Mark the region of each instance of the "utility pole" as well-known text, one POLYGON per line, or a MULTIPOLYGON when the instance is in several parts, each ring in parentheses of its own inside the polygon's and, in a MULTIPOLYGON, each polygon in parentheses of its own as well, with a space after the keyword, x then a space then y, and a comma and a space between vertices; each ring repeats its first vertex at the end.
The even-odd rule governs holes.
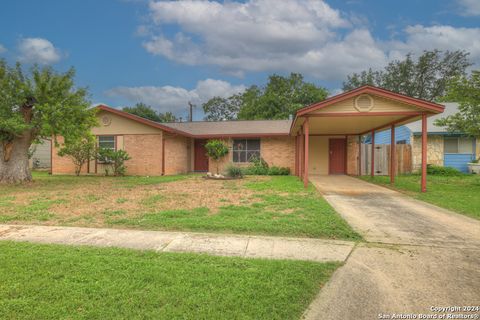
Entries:
POLYGON ((192 122, 193 122, 193 108, 196 106, 194 105, 189 101, 188 103, 189 105, 189 116, 190 114, 189 121, 192 122))

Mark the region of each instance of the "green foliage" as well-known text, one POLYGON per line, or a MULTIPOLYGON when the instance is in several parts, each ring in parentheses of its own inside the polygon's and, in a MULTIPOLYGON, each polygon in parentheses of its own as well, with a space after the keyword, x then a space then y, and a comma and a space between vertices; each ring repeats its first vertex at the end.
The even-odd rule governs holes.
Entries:
POLYGON ((413 97, 433 101, 444 95, 447 87, 448 81, 456 77, 465 75, 466 68, 471 65, 468 59, 468 52, 458 50, 453 52, 447 51, 444 52, 437 50, 425 51, 415 61, 410 53, 406 55, 405 59, 392 61, 386 66, 384 70, 378 71, 369 70, 349 75, 343 85, 343 90, 347 91, 367 84, 383 88, 413 97))
POLYGON ((211 159, 216 162, 216 172, 218 175, 219 171, 219 160, 226 156, 228 154, 229 150, 227 146, 223 141, 219 140, 209 140, 205 145, 206 150, 207 152, 207 156, 211 159))
POLYGON ((66 156, 71 159, 75 166, 75 173, 78 177, 84 164, 96 158, 96 140, 94 136, 90 134, 86 134, 85 136, 72 140, 67 140, 62 148, 59 150, 58 155, 64 157, 62 156, 66 156))
POLYGON ((290 169, 287 167, 281 167, 273 166, 269 168, 268 175, 290 175, 290 169))
POLYGON ((275 166, 269 167, 268 163, 262 158, 252 157, 250 166, 244 169, 244 174, 249 175, 276 175, 274 176, 283 175, 290 175, 290 169, 286 167, 279 167, 275 166))
POLYGON ((205 120, 225 120, 238 119, 245 120, 268 119, 287 119, 292 115, 300 108, 310 104, 324 100, 328 96, 328 91, 311 83, 305 82, 301 74, 293 73, 286 77, 275 75, 271 75, 267 84, 263 87, 259 87, 254 85, 250 87, 243 93, 234 95, 228 98, 223 98, 215 97, 202 106, 206 114, 205 120))
POLYGON ((208 121, 215 121, 232 120, 236 119, 242 103, 242 94, 236 94, 227 98, 215 97, 211 99, 202 105, 203 110, 206 115, 204 119, 208 121))
POLYGON ((439 126, 445 126, 451 132, 461 132, 476 137, 480 137, 480 70, 474 70, 469 77, 458 77, 451 80, 446 94, 443 98, 444 101, 453 101, 459 103, 459 112, 448 117, 436 120, 435 124, 439 126))
POLYGON ((143 118, 157 122, 176 122, 177 120, 173 113, 169 112, 162 113, 155 110, 150 106, 143 103, 138 103, 133 107, 125 107, 121 110, 136 115, 143 118))
POLYGON ((228 167, 227 165, 226 172, 227 176, 234 178, 239 178, 243 177, 243 172, 242 168, 239 167, 234 165, 229 165, 228 167))
POLYGON ((256 319, 260 320, 299 319, 322 285, 326 283, 340 263, 320 263, 304 261, 261 259, 249 259, 180 253, 162 253, 113 248, 98 248, 82 246, 70 246, 0 242, 0 281, 2 285, 0 310, 4 319, 213 319, 256 319))
POLYGON ((73 140, 83 136, 93 126, 97 124, 94 109, 90 108, 90 104, 87 100, 88 94, 85 88, 76 87, 73 80, 75 73, 73 68, 64 73, 57 73, 50 67, 42 67, 34 66, 27 74, 23 71, 19 62, 13 67, 8 66, 4 60, 0 60, 0 119, 0 141, 5 142, 13 141, 15 137, 29 135, 32 142, 41 138, 49 138, 55 135, 61 135, 67 140, 73 140))
POLYGON ((251 163, 248 167, 244 169, 244 173, 247 175, 268 175, 269 171, 269 167, 268 163, 262 158, 253 156, 250 160, 250 164, 251 163))
POLYGON ((432 175, 451 176, 457 176, 464 175, 463 173, 456 169, 452 167, 447 167, 432 165, 428 164, 430 165, 427 165, 427 174, 432 175))
POLYGON ((126 171, 125 161, 132 159, 125 150, 100 149, 97 156, 99 161, 105 165, 105 172, 108 177, 111 169, 113 176, 124 176, 126 171))

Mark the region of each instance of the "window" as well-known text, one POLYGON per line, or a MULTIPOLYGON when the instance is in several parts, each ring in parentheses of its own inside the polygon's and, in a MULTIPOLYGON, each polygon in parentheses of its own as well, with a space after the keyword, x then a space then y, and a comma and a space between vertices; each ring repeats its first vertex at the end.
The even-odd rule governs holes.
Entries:
POLYGON ((116 150, 115 141, 115 136, 99 136, 98 139, 98 144, 99 148, 104 149, 116 150))
POLYGON ((235 139, 233 142, 233 162, 248 162, 255 157, 260 158, 260 139, 235 139))
POLYGON ((474 152, 474 140, 470 138, 458 137, 445 137, 444 140, 444 153, 449 154, 447 153, 454 154, 473 154, 474 152))

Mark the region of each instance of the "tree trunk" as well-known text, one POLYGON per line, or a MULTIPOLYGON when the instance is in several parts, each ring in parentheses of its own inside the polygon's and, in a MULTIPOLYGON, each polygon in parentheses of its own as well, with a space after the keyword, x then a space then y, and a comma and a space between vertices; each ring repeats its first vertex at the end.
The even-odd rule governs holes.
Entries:
POLYGON ((28 182, 32 180, 29 164, 28 151, 31 144, 31 135, 28 131, 24 136, 15 138, 10 144, 4 144, 0 145, 0 183, 9 183, 28 182), (11 148, 11 150, 7 149, 11 148))

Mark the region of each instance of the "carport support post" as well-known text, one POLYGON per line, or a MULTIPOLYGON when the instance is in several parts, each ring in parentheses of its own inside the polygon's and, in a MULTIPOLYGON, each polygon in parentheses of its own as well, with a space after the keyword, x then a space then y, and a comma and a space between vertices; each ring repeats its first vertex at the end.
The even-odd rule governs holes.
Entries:
POLYGON ((390 153, 391 157, 390 162, 390 183, 394 185, 395 180, 396 168, 396 150, 395 131, 395 126, 394 123, 391 127, 391 148, 390 153))
POLYGON ((307 188, 308 186, 308 170, 309 150, 309 119, 307 116, 304 123, 305 140, 304 147, 304 178, 304 187, 307 188))
POLYGON ((375 159, 375 130, 372 130, 371 133, 371 148, 372 146, 371 153, 371 175, 372 179, 374 177, 375 159))
POLYGON ((421 192, 426 192, 426 186, 427 180, 426 182, 427 170, 427 116, 424 112, 424 114, 422 114, 422 166, 421 171, 422 169, 421 176, 421 192))

